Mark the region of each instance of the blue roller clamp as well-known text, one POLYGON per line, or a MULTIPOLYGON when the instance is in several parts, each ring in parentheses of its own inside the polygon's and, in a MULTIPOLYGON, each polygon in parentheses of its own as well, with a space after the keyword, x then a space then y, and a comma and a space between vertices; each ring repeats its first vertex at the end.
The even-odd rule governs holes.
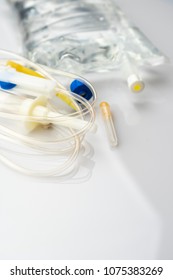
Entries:
POLYGON ((15 87, 17 85, 15 84, 6 82, 0 81, 0 88, 1 88, 5 90, 9 90, 15 87))
POLYGON ((70 86, 70 90, 75 93, 79 95, 87 100, 90 100, 91 99, 93 95, 92 92, 89 87, 82 82, 78 80, 74 80, 71 84, 70 86))

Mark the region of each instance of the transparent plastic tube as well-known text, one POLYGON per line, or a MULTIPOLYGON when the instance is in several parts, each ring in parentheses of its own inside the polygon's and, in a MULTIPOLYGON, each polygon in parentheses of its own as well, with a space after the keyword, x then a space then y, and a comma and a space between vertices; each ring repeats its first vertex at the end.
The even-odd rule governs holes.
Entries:
POLYGON ((108 139, 111 147, 113 148, 117 146, 118 144, 117 133, 116 135, 115 127, 113 122, 112 115, 110 108, 110 105, 106 102, 101 102, 100 105, 100 107, 104 123, 108 139))
MULTIPOLYGON (((45 95, 46 105, 51 114, 42 116, 37 113, 36 115, 30 114, 29 115, 25 107, 22 115, 19 109, 25 100, 30 100, 32 104, 37 99, 32 95, 23 95, 21 90, 20 94, 16 91, 17 85, 11 90, 1 90, 0 101, 0 139, 3 143, 3 145, 12 145, 10 152, 10 156, 14 154, 20 156, 25 155, 25 150, 29 159, 34 150, 35 156, 39 155, 44 156, 43 164, 46 156, 51 156, 53 164, 47 168, 38 168, 25 167, 24 164, 19 164, 13 159, 4 155, 5 149, 1 149, 0 160, 9 167, 26 175, 46 177, 53 176, 62 176, 68 173, 74 166, 78 157, 85 135, 92 127, 94 123, 95 117, 93 106, 96 96, 96 94, 92 86, 82 78, 72 74, 54 70, 49 71, 43 67, 32 62, 18 55, 1 50, 0 53, 0 67, 4 67, 10 59, 16 63, 20 63, 22 67, 25 67, 34 71, 43 76, 48 81, 54 81, 56 91, 60 89, 65 97, 71 98, 76 105, 75 110, 59 99, 58 96, 50 94, 49 99, 45 95), (69 85, 75 78, 79 79, 89 86, 93 93, 93 97, 91 104, 83 98, 69 91, 69 85), (38 134, 25 132, 24 127, 25 122, 30 123, 34 122, 42 124, 45 129, 40 128, 38 134), (73 124, 76 119, 80 124, 74 129, 73 124), (51 130, 45 125, 51 123, 51 130), (68 126, 63 125, 64 122, 69 122, 68 126), (23 151, 18 152, 18 149, 23 151), (55 164, 57 159, 57 164, 55 164)), ((11 148, 7 147, 7 151, 11 148)))

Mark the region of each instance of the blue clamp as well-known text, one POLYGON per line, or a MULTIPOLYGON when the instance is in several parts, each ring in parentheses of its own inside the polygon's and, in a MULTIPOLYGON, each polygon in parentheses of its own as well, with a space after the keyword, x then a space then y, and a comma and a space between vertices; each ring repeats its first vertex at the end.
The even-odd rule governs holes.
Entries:
POLYGON ((92 92, 89 87, 82 82, 78 80, 75 80, 71 83, 70 88, 71 92, 73 92, 79 95, 87 100, 90 100, 93 96, 92 92))
POLYGON ((17 85, 15 84, 6 82, 0 81, 0 88, 1 88, 5 90, 9 90, 15 87, 17 85))

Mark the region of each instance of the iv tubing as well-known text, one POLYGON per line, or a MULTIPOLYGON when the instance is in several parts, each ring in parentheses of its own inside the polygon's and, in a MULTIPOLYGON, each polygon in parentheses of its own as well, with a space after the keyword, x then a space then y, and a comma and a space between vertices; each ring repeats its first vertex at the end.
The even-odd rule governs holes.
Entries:
MULTIPOLYGON (((61 176, 69 172, 70 169, 74 166, 80 150, 85 134, 92 128, 95 118, 95 113, 93 107, 96 97, 95 91, 91 85, 81 77, 78 77, 82 80, 89 86, 93 93, 93 100, 91 104, 83 98, 75 94, 71 94, 53 75, 62 75, 68 78, 76 78, 76 75, 51 69, 47 67, 36 64, 16 54, 4 50, 0 50, 0 55, 7 57, 6 61, 12 60, 19 62, 32 68, 49 80, 56 82, 56 90, 60 90, 64 94, 72 98, 77 107, 76 111, 62 116, 54 117, 56 113, 53 109, 54 114, 51 118, 51 115, 45 118, 45 120, 51 123, 54 130, 59 129, 59 124, 63 122, 67 118, 73 118, 77 117, 82 121, 87 115, 89 117, 82 128, 78 130, 70 128, 66 128, 66 134, 63 139, 56 138, 53 140, 48 139, 44 140, 36 139, 28 135, 25 135, 5 126, 4 124, 0 124, 0 138, 11 143, 20 146, 22 143, 24 147, 33 149, 38 153, 42 155, 60 155, 66 157, 66 159, 55 167, 53 167, 48 170, 37 170, 23 167, 12 160, 3 155, 3 150, 0 154, 0 160, 9 167, 26 175, 40 177, 61 176), (63 144, 66 146, 59 148, 57 144, 63 144)), ((25 115, 17 114, 11 114, 8 112, 4 112, 0 111, 0 120, 2 119, 22 122, 26 117, 25 115)), ((44 121, 44 119, 40 117, 27 116, 27 121, 37 121, 38 123, 44 121)), ((4 95, 4 91, 14 96, 15 89, 14 87, 12 91, 1 90, 4 95)), ((22 96, 22 89, 21 93, 16 96, 22 96)), ((2 63, 3 58, 0 61, 2 63)))

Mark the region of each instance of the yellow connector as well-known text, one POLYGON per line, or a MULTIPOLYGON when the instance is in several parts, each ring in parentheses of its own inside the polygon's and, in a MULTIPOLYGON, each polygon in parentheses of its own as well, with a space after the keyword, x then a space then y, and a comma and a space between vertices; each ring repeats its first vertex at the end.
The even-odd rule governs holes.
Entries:
MULTIPOLYGON (((37 72, 29 68, 25 67, 24 66, 13 61, 9 61, 11 60, 7 61, 6 65, 11 67, 15 69, 16 69, 17 72, 19 72, 33 76, 39 77, 40 78, 44 78, 45 80, 45 77, 37 72)), ((77 110, 77 106, 76 106, 74 101, 70 97, 65 95, 64 93, 58 92, 56 94, 57 98, 58 97, 73 109, 76 110, 77 110)))
POLYGON ((6 65, 11 67, 15 69, 16 69, 17 72, 19 72, 33 76, 39 77, 41 78, 45 78, 44 76, 33 70, 29 68, 25 67, 24 66, 17 63, 13 61, 7 61, 7 64, 6 65))

